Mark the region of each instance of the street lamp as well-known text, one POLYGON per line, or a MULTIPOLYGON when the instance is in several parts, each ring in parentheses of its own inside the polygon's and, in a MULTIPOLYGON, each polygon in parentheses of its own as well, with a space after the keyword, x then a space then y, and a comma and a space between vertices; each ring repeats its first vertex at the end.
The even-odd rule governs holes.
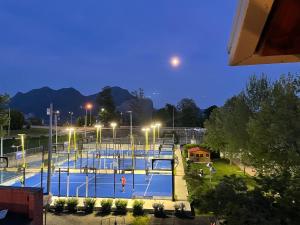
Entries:
POLYGON ((91 126, 92 122, 92 111, 93 105, 91 103, 87 103, 86 106, 86 118, 87 116, 87 110, 90 110, 90 117, 89 126, 91 126))
POLYGON ((25 155, 25 134, 18 134, 19 137, 20 135, 21 145, 22 150, 23 164, 23 168, 27 167, 26 166, 25 155))
POLYGON ((141 129, 143 130, 141 131, 145 132, 145 150, 148 151, 149 149, 148 138, 148 134, 150 129, 147 127, 141 129))
MULTIPOLYGON (((85 123, 84 128, 85 126, 85 137, 86 139, 87 131, 86 128, 87 130, 88 117, 87 119, 88 115, 88 110, 90 110, 90 112, 91 112, 91 110, 93 107, 94 106, 90 103, 86 103, 86 105, 84 107, 86 112, 85 113, 85 123)), ((91 119, 91 113, 90 113, 90 121, 91 119)))

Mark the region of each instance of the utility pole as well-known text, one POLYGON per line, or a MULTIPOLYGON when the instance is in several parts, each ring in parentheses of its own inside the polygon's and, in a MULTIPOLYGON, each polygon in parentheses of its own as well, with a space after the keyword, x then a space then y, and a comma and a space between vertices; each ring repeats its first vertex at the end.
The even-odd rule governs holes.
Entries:
POLYGON ((48 149, 48 165, 47 182, 47 191, 48 195, 50 193, 51 183, 51 170, 52 152, 52 129, 53 121, 52 123, 53 115, 53 105, 51 102, 50 106, 51 107, 47 109, 47 113, 49 116, 49 132, 48 149))

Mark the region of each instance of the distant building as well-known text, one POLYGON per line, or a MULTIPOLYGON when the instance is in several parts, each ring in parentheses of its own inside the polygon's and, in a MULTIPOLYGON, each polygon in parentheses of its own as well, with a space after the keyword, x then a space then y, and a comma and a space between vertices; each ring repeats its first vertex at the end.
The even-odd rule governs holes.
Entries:
POLYGON ((191 162, 204 162, 202 163, 210 162, 210 151, 204 148, 200 147, 196 147, 188 149, 188 157, 191 162))

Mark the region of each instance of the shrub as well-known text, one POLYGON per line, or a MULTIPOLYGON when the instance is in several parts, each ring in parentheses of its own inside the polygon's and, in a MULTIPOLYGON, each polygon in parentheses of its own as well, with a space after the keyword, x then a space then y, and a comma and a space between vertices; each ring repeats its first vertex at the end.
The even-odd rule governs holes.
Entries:
POLYGON ((115 203, 116 209, 116 213, 119 214, 126 214, 127 210, 127 207, 126 209, 128 201, 126 200, 116 200, 115 203))
POLYGON ((66 202, 65 199, 57 199, 56 201, 55 199, 54 205, 54 209, 56 213, 59 213, 63 212, 64 208, 66 202))
POLYGON ((132 225, 148 225, 150 223, 150 219, 148 217, 144 216, 140 216, 138 217, 137 217, 133 220, 132 225))
POLYGON ((133 205, 133 215, 136 216, 140 216, 144 214, 144 211, 143 206, 145 202, 141 200, 134 200, 133 205))
POLYGON ((174 205, 175 213, 176 215, 180 216, 184 216, 185 212, 184 210, 185 208, 185 204, 181 202, 182 203, 177 203, 174 205))
POLYGON ((71 213, 73 213, 77 211, 78 199, 76 198, 68 198, 66 202, 67 208, 67 210, 71 213))
POLYGON ((154 211, 154 215, 157 217, 163 217, 165 216, 164 207, 163 203, 153 203, 152 208, 153 206, 154 211))
POLYGON ((109 199, 105 200, 104 198, 103 201, 102 199, 100 203, 101 207, 101 212, 105 214, 109 214, 111 211, 113 201, 109 199))
POLYGON ((85 198, 83 204, 84 202, 84 210, 86 213, 90 213, 93 212, 96 200, 91 198, 85 198))

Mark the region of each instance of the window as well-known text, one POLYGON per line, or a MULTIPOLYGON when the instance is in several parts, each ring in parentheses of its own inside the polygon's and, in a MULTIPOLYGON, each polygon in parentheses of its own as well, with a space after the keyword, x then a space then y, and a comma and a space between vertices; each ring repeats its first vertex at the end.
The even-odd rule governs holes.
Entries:
POLYGON ((203 157, 203 154, 200 154, 200 157, 203 157))
POLYGON ((190 153, 191 158, 193 155, 193 153, 190 153))
POLYGON ((209 154, 206 154, 207 159, 209 156, 209 154))
POLYGON ((197 154, 196 157, 199 158, 199 154, 197 154))

